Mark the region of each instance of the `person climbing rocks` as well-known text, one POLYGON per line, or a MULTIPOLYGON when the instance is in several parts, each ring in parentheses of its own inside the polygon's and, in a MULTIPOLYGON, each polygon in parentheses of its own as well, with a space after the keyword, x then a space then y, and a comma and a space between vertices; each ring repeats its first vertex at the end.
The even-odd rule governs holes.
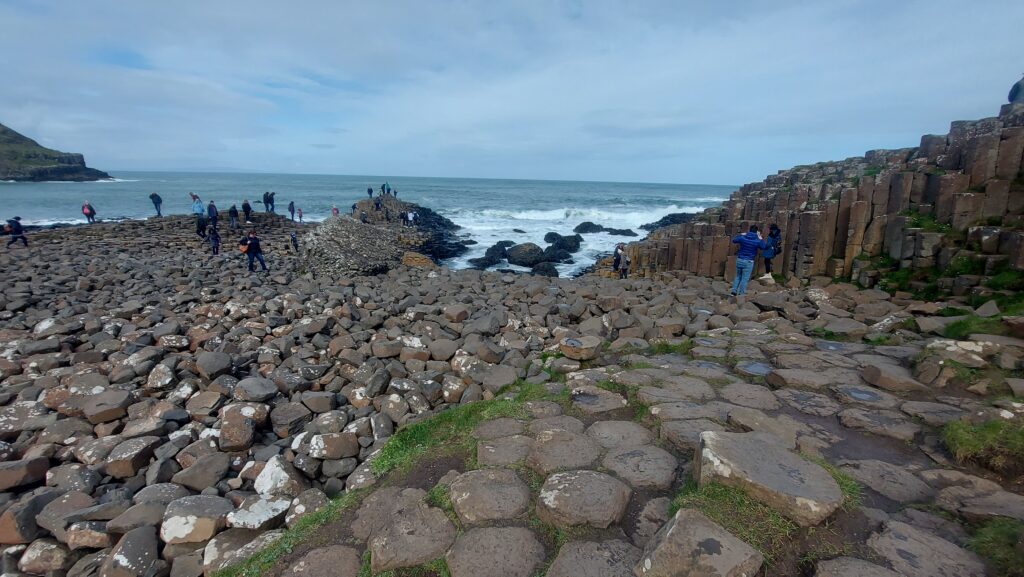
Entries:
POLYGON ((360 221, 365 224, 368 222, 368 216, 366 212, 361 210, 360 215, 360 221))
MULTIPOLYGON (((351 207, 352 216, 355 216, 357 209, 357 203, 353 203, 353 204, 351 207)), ((333 211, 332 209, 332 213, 333 215, 333 211)))
POLYGON ((396 198, 398 197, 398 193, 397 189, 393 189, 392 191, 392 195, 395 199, 396 198))
POLYGON ((759 250, 767 249, 767 244, 761 237, 758 226, 752 224, 746 234, 739 235, 733 238, 732 242, 739 245, 736 261, 736 275, 731 292, 732 296, 745 296, 748 283, 754 267, 759 250))
POLYGON ((231 230, 236 230, 239 226, 239 213, 236 205, 232 204, 228 211, 229 219, 229 225, 231 230))
POLYGON ((295 221, 296 208, 295 207, 294 201, 289 201, 288 206, 288 210, 290 214, 292 222, 293 221, 295 221))
POLYGON ((221 238, 218 231, 216 227, 213 227, 211 230, 208 238, 211 245, 212 253, 214 255, 218 255, 219 253, 221 242, 221 238))
POLYGON ((385 195, 389 195, 391 192, 391 187, 389 183, 387 181, 385 184, 385 195))
MULTIPOLYGON (((339 216, 340 212, 336 205, 332 205, 332 207, 331 212, 332 216, 339 216)), ((353 204, 353 210, 354 212, 356 208, 356 204, 353 204)))
POLYGON ((367 190, 368 198, 372 198, 373 196, 373 189, 372 187, 368 187, 367 190))
POLYGON ((380 198, 376 198, 378 199, 375 199, 375 211, 379 211, 381 210, 382 202, 380 198))
POLYGON ((247 237, 243 239, 245 250, 244 251, 248 258, 248 270, 255 273, 255 261, 259 262, 263 271, 269 271, 264 259, 260 241, 254 229, 249 232, 247 237))
POLYGON ((631 263, 631 259, 624 249, 623 249, 621 258, 619 266, 619 279, 627 279, 631 263))
POLYGON ((380 188, 380 195, 383 195, 385 192, 385 184, 382 184, 380 188))
POLYGON ((290 233, 290 237, 291 243, 297 254, 299 251, 299 243, 297 233, 293 231, 290 233))
POLYGON ((206 232, 207 227, 206 210, 199 196, 193 194, 193 199, 192 211, 196 218, 196 234, 205 240, 207 235, 206 232))
POLYGON ((245 199, 242 204, 242 208, 244 215, 244 224, 251 224, 252 207, 248 199, 245 199))
POLYGON ((271 191, 268 196, 269 204, 269 212, 274 213, 275 211, 275 198, 276 192, 271 191))
POLYGON ((303 222, 303 212, 301 208, 298 208, 297 211, 298 218, 298 222, 301 223, 303 222))
POLYGON ((82 208, 82 212, 85 216, 88 223, 95 223, 95 219, 96 211, 94 207, 88 201, 84 201, 82 208))
POLYGON ((408 211, 407 216, 408 226, 410 227, 414 227, 415 225, 416 213, 413 211, 408 211))
POLYGON ((781 245, 782 241, 781 231, 776 223, 769 226, 769 232, 768 237, 765 241, 767 246, 761 253, 764 259, 765 271, 765 276, 771 278, 773 267, 772 261, 774 257, 781 253, 782 247, 781 245))
POLYGON ((21 223, 21 218, 19 215, 7 220, 4 230, 11 236, 6 246, 9 248, 19 240, 21 240, 26 248, 28 247, 28 241, 21 223))
POLYGON ((625 248, 625 244, 620 242, 616 246, 614 250, 613 257, 613 271, 618 272, 620 269, 625 248))
POLYGON ((219 217, 219 212, 212 199, 208 204, 207 211, 207 215, 209 219, 209 223, 212 228, 216 231, 219 217))
POLYGON ((149 196, 153 204, 157 214, 157 217, 162 217, 162 213, 161 209, 162 203, 162 197, 154 191, 149 196))

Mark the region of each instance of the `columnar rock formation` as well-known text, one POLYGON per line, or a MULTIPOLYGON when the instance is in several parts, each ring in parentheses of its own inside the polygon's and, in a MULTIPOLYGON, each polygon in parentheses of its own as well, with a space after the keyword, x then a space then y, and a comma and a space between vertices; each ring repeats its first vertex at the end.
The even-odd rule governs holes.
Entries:
POLYGON ((792 168, 739 188, 722 207, 708 209, 691 222, 655 230, 646 240, 629 245, 635 275, 648 276, 660 271, 683 270, 707 276, 732 276, 735 251, 729 240, 753 224, 778 223, 784 232, 783 253, 776 259, 777 271, 788 277, 849 277, 871 286, 878 273, 869 270, 870 258, 885 255, 897 261, 900 267, 945 267, 956 255, 984 258, 987 272, 1005 261, 1011 268, 1024 269, 1024 177, 1021 160, 1024 153, 1024 103, 1006 104, 997 118, 953 122, 948 135, 925 135, 917 148, 868 151, 865 156, 792 168))

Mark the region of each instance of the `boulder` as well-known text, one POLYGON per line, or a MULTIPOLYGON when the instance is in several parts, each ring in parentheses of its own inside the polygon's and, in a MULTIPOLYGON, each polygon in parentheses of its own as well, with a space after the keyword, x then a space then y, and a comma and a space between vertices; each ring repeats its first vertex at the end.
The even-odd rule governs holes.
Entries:
POLYGON ((586 525, 602 529, 621 520, 632 493, 628 486, 611 476, 595 471, 577 470, 550 475, 541 488, 538 499, 537 515, 542 521, 559 527, 566 528, 577 525, 586 525))
POLYGON ((533 243, 522 243, 508 248, 506 251, 508 262, 513 265, 528 267, 532 267, 545 261, 544 251, 537 245, 533 243))

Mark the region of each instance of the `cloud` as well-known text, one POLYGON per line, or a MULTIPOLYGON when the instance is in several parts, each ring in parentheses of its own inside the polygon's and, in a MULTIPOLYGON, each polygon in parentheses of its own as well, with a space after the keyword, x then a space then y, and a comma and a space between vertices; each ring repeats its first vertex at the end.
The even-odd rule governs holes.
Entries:
POLYGON ((871 148, 914 146, 922 133, 947 131, 949 120, 993 115, 1019 72, 1018 25, 1024 16, 1020 2, 993 0, 968 10, 952 0, 889 2, 867 0, 754 2, 608 1, 436 2, 432 3, 307 1, 298 6, 262 1, 147 3, 0 0, 0 52, 20 55, 5 62, 0 120, 50 146, 85 153, 91 165, 106 169, 170 169, 212 165, 277 171, 720 183, 739 184, 796 164, 852 156, 871 148))

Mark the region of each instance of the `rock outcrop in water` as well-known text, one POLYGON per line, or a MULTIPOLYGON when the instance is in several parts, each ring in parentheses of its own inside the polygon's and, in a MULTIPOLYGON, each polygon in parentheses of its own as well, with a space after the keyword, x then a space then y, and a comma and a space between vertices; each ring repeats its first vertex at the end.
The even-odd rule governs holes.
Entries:
POLYGON ((0 123, 0 181, 7 180, 32 182, 51 181, 93 181, 112 178, 107 173, 87 167, 82 154, 61 152, 43 147, 33 140, 5 126, 0 123))

